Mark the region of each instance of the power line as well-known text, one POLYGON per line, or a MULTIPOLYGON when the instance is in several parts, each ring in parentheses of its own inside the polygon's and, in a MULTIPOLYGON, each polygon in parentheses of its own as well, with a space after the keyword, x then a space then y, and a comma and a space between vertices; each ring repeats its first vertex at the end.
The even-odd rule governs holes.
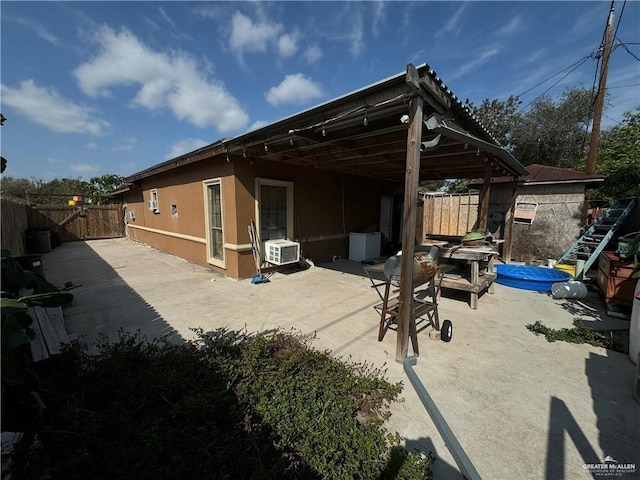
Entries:
POLYGON ((538 100, 551 90, 554 87, 563 80, 569 75, 583 64, 584 64, 589 57, 589 55, 581 60, 578 64, 563 76, 546 90, 541 94, 529 103, 524 107, 520 109, 517 113, 520 113, 538 100))
POLYGON ((517 95, 516 96, 516 97, 520 97, 557 76, 577 64, 584 61, 589 58, 593 56, 593 53, 591 54, 583 57, 579 59, 579 60, 572 64, 542 81, 532 87, 517 95))
POLYGON ((640 86, 640 83, 634 83, 636 84, 619 85, 620 86, 607 87, 607 90, 612 89, 623 88, 636 86, 640 86))
MULTIPOLYGON (((617 35, 618 30, 622 19, 627 1, 628 0, 624 0, 622 8, 620 14, 613 37, 615 39, 617 35)), ((612 4, 613 6, 613 2, 612 0, 612 4)))
POLYGON ((640 58, 633 53, 627 46, 627 44, 623 43, 619 44, 632 56, 637 60, 640 61, 640 58))

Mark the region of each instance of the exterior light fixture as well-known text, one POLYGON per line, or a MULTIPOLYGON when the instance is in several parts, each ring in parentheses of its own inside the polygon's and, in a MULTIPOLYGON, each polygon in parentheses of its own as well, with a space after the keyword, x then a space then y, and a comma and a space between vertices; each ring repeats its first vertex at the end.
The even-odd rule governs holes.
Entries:
POLYGON ((268 152, 268 147, 265 141, 264 146, 265 153, 266 152, 268 152))
POLYGON ((409 115, 405 115, 407 114, 400 116, 400 122, 403 124, 408 124, 409 122, 409 115))
POLYGON ((363 126, 367 126, 368 124, 368 115, 365 109, 365 112, 363 122, 363 126))
POLYGON ((325 137, 326 137, 326 131, 324 126, 323 124, 322 131, 322 136, 325 137))

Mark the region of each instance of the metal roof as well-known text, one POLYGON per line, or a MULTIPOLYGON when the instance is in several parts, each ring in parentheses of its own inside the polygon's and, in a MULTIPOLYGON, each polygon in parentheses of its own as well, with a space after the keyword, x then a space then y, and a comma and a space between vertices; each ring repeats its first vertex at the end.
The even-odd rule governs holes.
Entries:
POLYGON ((396 181, 404 181, 407 143, 407 125, 401 117, 409 114, 409 100, 418 95, 425 99, 423 141, 428 142, 439 134, 445 139, 435 148, 425 149, 421 156, 420 180, 483 177, 487 164, 491 165, 493 175, 518 176, 528 172, 504 149, 426 63, 419 67, 407 66, 407 71, 316 106, 260 128, 229 139, 222 139, 208 146, 159 164, 130 176, 127 181, 132 182, 188 164, 210 159, 227 159, 234 162, 252 162, 273 161, 396 181))

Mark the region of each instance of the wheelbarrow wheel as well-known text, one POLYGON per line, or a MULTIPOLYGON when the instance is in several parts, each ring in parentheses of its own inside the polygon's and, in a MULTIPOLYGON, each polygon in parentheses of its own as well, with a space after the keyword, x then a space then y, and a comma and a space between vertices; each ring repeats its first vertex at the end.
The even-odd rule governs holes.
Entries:
POLYGON ((451 340, 453 331, 452 322, 449 320, 444 320, 442 325, 441 332, 441 340, 445 342, 449 342, 451 340))

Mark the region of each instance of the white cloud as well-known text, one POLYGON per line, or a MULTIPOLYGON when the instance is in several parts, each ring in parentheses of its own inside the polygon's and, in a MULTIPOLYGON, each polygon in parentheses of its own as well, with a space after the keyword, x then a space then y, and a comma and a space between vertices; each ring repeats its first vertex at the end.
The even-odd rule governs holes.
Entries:
POLYGON ((75 164, 69 165, 69 169, 73 172, 82 174, 91 173, 95 173, 100 170, 100 166, 87 163, 79 163, 75 164))
POLYGON ((439 31, 435 33, 434 37, 439 37, 446 33, 453 32, 455 31, 454 36, 457 34, 462 17, 462 15, 468 4, 465 1, 458 9, 445 25, 439 31))
POLYGON ((363 18, 361 12, 357 12, 352 19, 351 27, 352 29, 348 37, 351 44, 350 45, 349 51, 354 57, 358 57, 364 49, 364 25, 363 18))
POLYGON ((342 11, 336 13, 335 18, 331 26, 323 31, 323 36, 332 41, 337 42, 347 42, 349 54, 354 57, 359 57, 365 48, 364 37, 364 23, 362 10, 364 3, 358 2, 347 2, 337 3, 336 1, 335 5, 344 5, 342 11))
POLYGON ((133 100, 134 104, 153 110, 164 108, 169 108, 177 119, 187 121, 199 127, 215 126, 219 130, 223 132, 242 128, 248 121, 248 116, 235 99, 221 84, 206 77, 202 72, 203 68, 192 58, 182 51, 161 52, 155 51, 142 43, 130 32, 124 29, 118 33, 107 27, 102 27, 96 35, 100 50, 98 54, 75 70, 74 74, 82 91, 92 97, 109 96, 111 87, 136 84, 140 87, 133 100))
POLYGON ((175 28, 175 24, 172 18, 168 16, 164 9, 161 6, 157 8, 159 8, 159 11, 166 22, 173 28, 175 28))
POLYGON ((265 96, 268 102, 275 106, 282 104, 294 104, 298 105, 306 103, 321 96, 322 92, 319 85, 306 77, 302 73, 287 75, 279 85, 270 89, 265 96))
POLYGON ((137 143, 137 138, 135 137, 126 137, 118 144, 113 147, 113 150, 120 151, 128 151, 132 150, 137 143))
POLYGON ((34 122, 44 126, 55 132, 66 133, 87 133, 100 136, 109 126, 108 122, 97 117, 95 112, 92 108, 74 103, 61 97, 55 90, 37 86, 31 78, 22 81, 17 89, 1 84, 2 100, 3 104, 7 105, 34 122))
POLYGON ((4 15, 3 18, 5 20, 11 21, 22 25, 30 30, 39 37, 50 43, 58 46, 60 42, 57 36, 48 31, 44 26, 30 19, 25 18, 20 16, 15 16, 4 15))
POLYGON ((451 77, 451 79, 455 79, 460 77, 471 71, 475 70, 491 58, 498 54, 500 50, 499 48, 493 48, 484 52, 478 57, 474 60, 461 66, 451 77))
POLYGON ((94 142, 87 142, 89 143, 85 144, 85 148, 90 149, 96 149, 98 148, 98 144, 94 142))
POLYGON ((267 43, 275 41, 282 29, 282 25, 265 21, 262 22, 258 21, 254 22, 248 17, 237 11, 232 16, 231 28, 232 27, 229 43, 230 49, 241 56, 245 52, 265 52, 267 48, 267 43))
POLYGON ((285 57, 289 57, 293 55, 297 51, 298 47, 298 33, 291 33, 289 34, 285 34, 279 37, 277 44, 280 56, 285 57))
POLYGON ((503 26, 496 32, 496 36, 509 35, 513 34, 518 33, 521 22, 522 19, 520 15, 516 15, 516 16, 512 18, 508 23, 503 26))
POLYGON ((317 44, 313 44, 305 50, 304 55, 305 59, 311 64, 313 64, 319 60, 322 56, 322 52, 320 48, 319 48, 317 44))
POLYGON ((171 147, 169 152, 165 155, 165 159, 171 159, 179 156, 193 151, 212 143, 198 138, 185 138, 174 143, 171 147))
POLYGON ((384 27, 386 17, 385 16, 385 5, 383 0, 377 0, 373 3, 375 4, 374 9, 374 16, 372 28, 373 33, 376 38, 378 38, 380 34, 380 29, 384 27))
POLYGON ((248 129, 248 131, 253 131, 268 125, 270 124, 270 122, 262 120, 258 120, 254 122, 253 122, 248 129))

